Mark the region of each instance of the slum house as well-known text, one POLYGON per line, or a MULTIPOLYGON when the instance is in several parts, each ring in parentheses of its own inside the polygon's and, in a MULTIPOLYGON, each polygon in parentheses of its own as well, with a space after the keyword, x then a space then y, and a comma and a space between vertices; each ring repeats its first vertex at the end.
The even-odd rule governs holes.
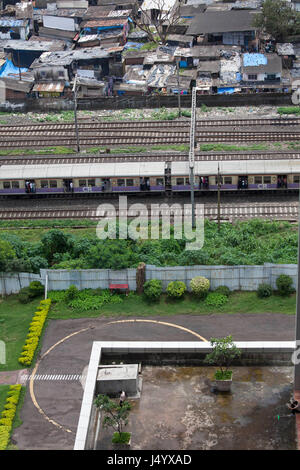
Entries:
POLYGON ((29 36, 30 32, 30 19, 17 19, 10 17, 0 17, 0 39, 14 39, 14 40, 18 39, 27 40, 29 36))
POLYGON ((179 80, 177 74, 173 74, 175 75, 169 75, 167 78, 165 85, 167 93, 172 94, 176 94, 180 93, 180 95, 186 95, 190 93, 191 91, 191 78, 187 76, 179 76, 179 80))
POLYGON ((129 50, 125 50, 123 54, 123 64, 124 66, 131 65, 143 65, 145 59, 149 53, 149 51, 145 51, 135 50, 133 51, 129 50))
POLYGON ((181 18, 191 19, 195 17, 197 15, 204 12, 205 11, 207 7, 205 3, 197 5, 182 5, 180 4, 179 14, 181 18))
POLYGON ((145 31, 140 30, 136 28, 136 29, 133 30, 129 32, 127 39, 129 41, 131 41, 139 43, 144 43, 149 42, 148 35, 145 31))
POLYGON ((144 95, 148 93, 147 78, 148 80, 149 70, 145 70, 142 65, 126 65, 125 68, 125 72, 122 81, 116 81, 113 87, 114 95, 122 96, 123 95, 144 95))
POLYGON ((276 45, 276 49, 277 53, 281 58, 282 60, 282 64, 283 68, 287 69, 291 69, 293 67, 293 63, 296 57, 294 48, 293 44, 289 43, 278 43, 276 45))
POLYGON ((153 93, 160 93, 167 94, 167 87, 168 81, 170 77, 176 75, 176 66, 169 64, 165 63, 165 64, 160 63, 151 67, 147 80, 147 85, 149 90, 153 93))
POLYGON ((83 21, 91 20, 106 19, 127 19, 130 15, 132 11, 132 9, 124 10, 120 10, 113 8, 112 9, 110 5, 105 5, 107 6, 90 6, 87 10, 83 17, 83 21))
POLYGON ((203 38, 203 43, 212 44, 235 45, 240 45, 246 50, 258 47, 258 41, 256 37, 256 28, 252 25, 255 13, 248 11, 219 11, 217 12, 204 12, 193 19, 187 31, 187 35, 192 35, 198 38, 201 34, 203 38))
POLYGON ((0 103, 3 99, 5 97, 4 101, 8 101, 13 102, 11 101, 25 102, 26 99, 31 96, 31 91, 33 86, 34 80, 33 82, 33 77, 26 78, 25 74, 22 74, 22 80, 16 77, 13 78, 8 76, 1 77, 0 86, 0 103))
POLYGON ((77 98, 96 98, 106 96, 107 87, 107 83, 90 77, 79 74, 77 81, 77 98))
POLYGON ((290 87, 290 80, 289 73, 283 73, 281 58, 276 54, 253 54, 245 53, 242 58, 242 83, 243 91, 250 92, 254 90, 258 92, 270 92, 274 91, 281 92, 287 91, 290 87))
POLYGON ((170 46, 177 47, 188 48, 192 47, 194 38, 193 37, 193 36, 184 35, 176 34, 169 34, 167 38, 167 44, 170 46))
POLYGON ((65 31, 76 32, 80 32, 80 24, 87 9, 73 9, 75 10, 67 9, 57 9, 53 11, 45 10, 41 12, 42 15, 43 27, 53 29, 65 31))
POLYGON ((128 18, 106 19, 89 20, 85 22, 81 25, 81 37, 84 36, 93 35, 97 34, 100 38, 100 44, 102 44, 101 38, 103 37, 105 40, 105 33, 115 33, 118 38, 121 34, 122 40, 122 45, 126 44, 128 33, 130 29, 130 26, 128 18))
POLYGON ((110 6, 111 8, 109 9, 114 10, 112 9, 119 10, 131 10, 135 13, 137 12, 138 8, 136 0, 98 0, 98 5, 102 7, 110 6))
POLYGON ((1 41, 0 46, 6 54, 10 54, 11 60, 15 66, 24 68, 29 68, 36 58, 37 59, 43 52, 50 52, 57 51, 65 49, 65 45, 63 42, 47 41, 31 41, 15 40, 13 41, 1 41))
MULTIPOLYGON (((155 50, 157 51, 148 52, 148 53, 145 57, 143 63, 144 69, 149 69, 153 66, 157 64, 174 64, 175 60, 174 56, 175 48, 169 48, 165 46, 160 46, 155 50)), ((168 70, 167 68, 166 71, 168 70)))
POLYGON ((212 86, 217 87, 217 94, 229 94, 242 92, 241 91, 240 83, 242 79, 241 70, 241 58, 240 53, 235 52, 237 53, 233 53, 229 56, 226 55, 220 58, 220 73, 219 71, 220 78, 214 79, 212 86))
POLYGON ((162 15, 167 15, 168 13, 172 14, 176 13, 175 12, 174 8, 181 4, 176 0, 144 0, 140 7, 141 14, 140 19, 141 23, 147 25, 152 24, 156 21, 158 17, 162 17, 162 15))

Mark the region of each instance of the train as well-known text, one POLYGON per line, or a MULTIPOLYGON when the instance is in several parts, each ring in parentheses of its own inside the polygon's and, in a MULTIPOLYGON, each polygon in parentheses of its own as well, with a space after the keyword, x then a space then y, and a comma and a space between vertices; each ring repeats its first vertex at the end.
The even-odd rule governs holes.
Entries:
MULTIPOLYGON (((157 161, 109 162, 105 163, 41 164, 3 164, 0 168, 0 195, 43 195, 70 193, 80 194, 87 193, 137 193, 146 192, 150 193, 181 192, 190 191, 189 170, 189 161, 171 161, 163 160, 157 161)), ((223 191, 284 190, 298 190, 300 181, 300 159, 289 159, 273 160, 243 160, 209 161, 194 161, 194 191, 205 192, 223 191)))

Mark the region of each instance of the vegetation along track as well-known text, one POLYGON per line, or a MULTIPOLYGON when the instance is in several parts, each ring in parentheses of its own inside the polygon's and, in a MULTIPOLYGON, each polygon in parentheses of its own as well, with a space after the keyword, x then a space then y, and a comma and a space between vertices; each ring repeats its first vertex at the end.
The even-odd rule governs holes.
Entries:
MULTIPOLYGON (((220 215, 221 219, 231 221, 236 219, 243 220, 250 218, 256 218, 298 221, 298 202, 280 203, 274 203, 230 204, 221 204, 220 215)), ((35 219, 45 219, 49 218, 54 219, 82 219, 80 218, 99 220, 103 217, 126 215, 130 218, 130 214, 119 214, 118 209, 104 213, 98 213, 96 208, 76 208, 72 209, 40 209, 0 210, 0 220, 35 219)), ((204 204, 204 216, 212 220, 217 220, 218 210, 216 204, 204 204)), ((141 212, 140 215, 148 217, 150 210, 150 204, 146 210, 141 212)))

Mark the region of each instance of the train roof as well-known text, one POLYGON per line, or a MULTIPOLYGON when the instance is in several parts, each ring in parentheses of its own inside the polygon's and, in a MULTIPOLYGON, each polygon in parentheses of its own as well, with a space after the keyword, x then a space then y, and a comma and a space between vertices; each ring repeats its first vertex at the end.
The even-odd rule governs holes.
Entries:
POLYGON ((70 178, 79 178, 112 177, 157 176, 164 176, 165 162, 128 162, 81 164, 60 164, 38 165, 2 165, 0 169, 1 179, 27 179, 70 178))
MULTIPOLYGON (((218 164, 219 166, 220 175, 259 174, 285 174, 300 173, 300 160, 234 160, 230 161, 195 161, 194 170, 195 175, 217 175, 218 171, 218 164)), ((171 171, 173 176, 189 174, 189 162, 172 162, 171 171)))

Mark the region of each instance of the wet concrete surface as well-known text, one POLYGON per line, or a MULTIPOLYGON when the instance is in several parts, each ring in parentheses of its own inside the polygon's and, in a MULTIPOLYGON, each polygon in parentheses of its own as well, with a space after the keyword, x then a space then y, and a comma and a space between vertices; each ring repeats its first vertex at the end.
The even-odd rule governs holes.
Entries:
MULTIPOLYGON (((296 450, 296 436, 295 417, 288 412, 286 405, 292 394, 292 367, 240 367, 234 368, 232 391, 222 393, 214 392, 212 386, 214 367, 155 367, 145 366, 142 371, 143 382, 141 400, 131 400, 133 407, 131 411, 128 425, 124 430, 132 433, 131 450, 280 450, 296 450)), ((112 430, 101 429, 97 449, 112 449, 111 442, 112 430)))

